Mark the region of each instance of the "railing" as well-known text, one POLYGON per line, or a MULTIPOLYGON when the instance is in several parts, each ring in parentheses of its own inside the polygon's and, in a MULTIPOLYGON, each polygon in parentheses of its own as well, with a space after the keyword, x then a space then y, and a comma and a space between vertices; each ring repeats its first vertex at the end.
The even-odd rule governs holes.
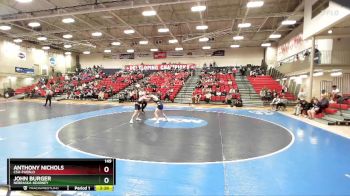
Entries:
MULTIPOLYGON (((344 65, 348 65, 350 62, 350 51, 348 50, 341 51, 327 50, 322 50, 315 54, 315 56, 314 60, 316 65, 319 64, 329 64, 344 65)), ((310 54, 306 56, 305 55, 306 50, 303 51, 295 55, 289 57, 280 61, 279 60, 279 65, 276 67, 280 67, 289 64, 294 63, 292 64, 299 63, 306 63, 308 66, 310 63, 311 54, 310 54)))

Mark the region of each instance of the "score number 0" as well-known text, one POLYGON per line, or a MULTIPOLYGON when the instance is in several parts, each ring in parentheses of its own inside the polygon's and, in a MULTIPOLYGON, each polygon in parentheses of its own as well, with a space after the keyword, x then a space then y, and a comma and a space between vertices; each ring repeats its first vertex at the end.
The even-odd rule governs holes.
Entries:
MULTIPOLYGON (((109 166, 104 166, 103 170, 104 172, 105 173, 109 173, 110 169, 109 166)), ((107 177, 104 178, 104 183, 107 184, 109 183, 109 178, 107 177)), ((105 159, 105 163, 112 163, 112 159, 105 159)))

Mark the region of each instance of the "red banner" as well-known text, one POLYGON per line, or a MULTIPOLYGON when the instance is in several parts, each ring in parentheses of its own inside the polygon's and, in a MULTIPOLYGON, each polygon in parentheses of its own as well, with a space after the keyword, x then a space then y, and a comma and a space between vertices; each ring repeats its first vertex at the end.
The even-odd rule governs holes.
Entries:
POLYGON ((160 64, 158 65, 125 65, 125 70, 132 70, 130 71, 139 70, 162 70, 179 69, 194 69, 196 68, 196 64, 160 64))
POLYGON ((154 59, 163 59, 167 58, 167 53, 165 52, 154 52, 153 55, 154 59))

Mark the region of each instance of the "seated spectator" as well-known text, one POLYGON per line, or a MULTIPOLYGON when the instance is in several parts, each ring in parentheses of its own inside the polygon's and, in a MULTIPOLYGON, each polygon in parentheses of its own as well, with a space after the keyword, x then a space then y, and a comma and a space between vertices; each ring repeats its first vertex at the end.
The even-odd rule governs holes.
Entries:
POLYGON ((286 108, 288 100, 283 96, 282 99, 281 97, 279 101, 276 105, 276 109, 279 110, 284 111, 286 108))
POLYGON ((297 104, 294 109, 294 111, 293 115, 294 115, 298 116, 302 114, 303 107, 304 108, 306 107, 304 106, 308 103, 304 100, 300 100, 297 104))
POLYGON ((164 100, 166 101, 170 101, 170 91, 167 91, 165 94, 164 100))
POLYGON ((229 90, 229 94, 233 94, 237 92, 236 91, 234 88, 232 88, 229 90))
POLYGON ((333 84, 331 94, 331 98, 335 103, 341 96, 340 91, 335 84, 334 86, 333 84))
POLYGON ((263 101, 267 99, 266 94, 267 94, 267 90, 265 87, 261 89, 259 94, 261 98, 263 101))
POLYGON ((271 110, 277 110, 277 105, 280 101, 280 97, 277 95, 272 101, 270 104, 271 106, 271 110))
POLYGON ((225 97, 224 103, 226 104, 230 104, 228 105, 232 104, 233 94, 228 93, 225 97))
POLYGON ((100 91, 98 95, 98 100, 100 101, 104 100, 104 92, 102 91, 100 91))
POLYGON ((310 119, 314 119, 316 114, 318 114, 322 112, 321 108, 321 104, 317 98, 314 98, 311 103, 312 103, 312 107, 307 111, 308 118, 310 119))
POLYGON ((306 98, 306 93, 305 93, 303 88, 301 88, 298 94, 298 100, 301 101, 305 100, 306 98))
POLYGON ((236 107, 243 107, 243 103, 242 99, 238 98, 236 99, 231 103, 231 107, 235 106, 236 107))
POLYGON ((205 102, 208 103, 210 102, 212 95, 209 91, 205 94, 205 102))

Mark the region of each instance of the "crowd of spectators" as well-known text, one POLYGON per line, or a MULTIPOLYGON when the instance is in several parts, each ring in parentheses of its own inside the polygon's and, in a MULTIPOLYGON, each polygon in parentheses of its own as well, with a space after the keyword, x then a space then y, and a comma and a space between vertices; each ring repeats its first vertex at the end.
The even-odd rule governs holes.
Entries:
POLYGON ((232 67, 222 67, 218 68, 212 67, 207 67, 202 69, 199 79, 196 83, 196 88, 192 95, 192 103, 199 103, 200 101, 204 101, 209 104, 211 101, 218 101, 230 104, 235 100, 240 98, 238 89, 235 81, 234 74, 235 73, 232 67))
POLYGON ((298 102, 294 110, 294 115, 306 117, 310 119, 314 119, 316 115, 321 114, 325 111, 326 108, 328 108, 329 104, 336 103, 342 104, 343 100, 348 98, 342 97, 342 96, 339 90, 336 85, 332 85, 332 89, 330 92, 326 92, 326 90, 322 90, 321 93, 320 98, 313 97, 310 101, 310 102, 306 101, 306 95, 303 89, 301 89, 298 95, 298 102))
POLYGON ((141 81, 132 85, 131 87, 120 92, 118 95, 119 102, 131 101, 135 101, 140 97, 147 93, 151 93, 157 95, 161 100, 174 102, 175 97, 185 83, 189 76, 193 73, 192 70, 184 69, 172 69, 170 70, 158 71, 151 73, 148 77, 141 81))
POLYGON ((31 91, 29 96, 32 98, 45 96, 45 90, 49 89, 53 92, 53 96, 62 95, 62 99, 89 99, 104 100, 112 96, 130 84, 135 82, 139 79, 143 77, 142 73, 138 71, 132 72, 126 72, 120 71, 110 75, 104 73, 101 66, 94 66, 91 68, 81 69, 76 71, 75 73, 57 77, 45 78, 40 78, 38 82, 31 91), (110 81, 110 83, 106 82, 104 81, 110 81), (117 86, 112 85, 116 84, 117 86))

